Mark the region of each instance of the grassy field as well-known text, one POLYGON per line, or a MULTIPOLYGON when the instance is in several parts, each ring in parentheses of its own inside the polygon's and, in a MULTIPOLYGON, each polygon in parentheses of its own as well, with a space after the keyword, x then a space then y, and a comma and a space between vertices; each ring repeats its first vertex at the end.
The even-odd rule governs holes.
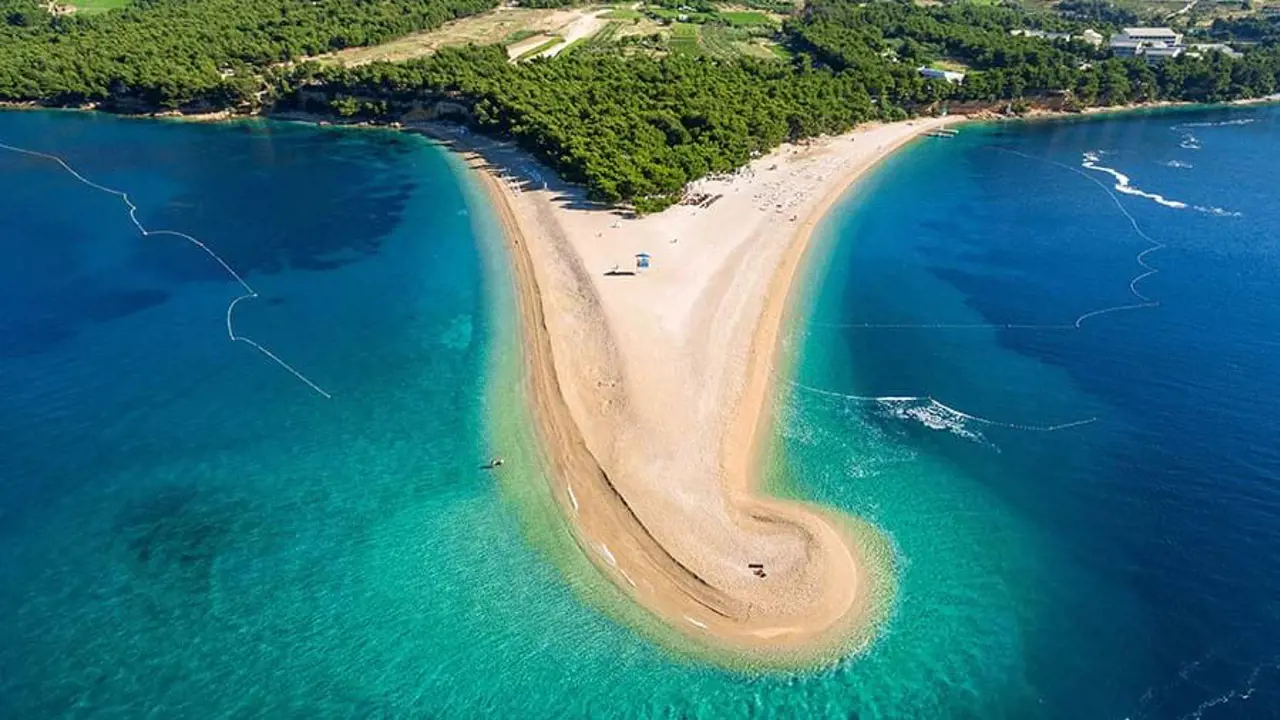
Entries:
POLYGON ((131 4, 132 0, 69 0, 63 4, 69 5, 75 8, 78 14, 84 14, 88 15, 106 12, 110 10, 121 8, 131 4))
POLYGON ((752 11, 723 11, 718 13, 718 17, 726 21, 729 25, 734 26, 767 25, 772 23, 769 17, 760 12, 752 11))
POLYGON ((679 32, 673 34, 669 42, 669 46, 673 52, 685 54, 700 54, 706 56, 726 59, 743 56, 767 60, 789 59, 791 54, 769 39, 744 28, 719 25, 686 25, 694 34, 678 25, 673 27, 679 32))
MULTIPOLYGON (((645 17, 637 20, 613 22, 618 26, 613 32, 612 39, 619 40, 626 38, 648 38, 656 36, 666 38, 670 33, 670 28, 659 23, 651 18, 645 17)), ((649 52, 648 50, 635 47, 626 50, 626 55, 635 52, 649 52)), ((662 39, 653 44, 660 47, 666 43, 666 39, 662 39)))
POLYGON ((930 63, 930 67, 940 70, 955 72, 966 72, 970 70, 969 66, 956 60, 943 58, 930 63))
POLYGON ((781 60, 788 61, 792 59, 792 54, 788 49, 766 39, 757 38, 752 41, 735 41, 734 46, 740 54, 765 60, 781 60))
POLYGON ((788 48, 776 43, 769 43, 766 47, 775 57, 777 59, 785 61, 791 61, 794 56, 793 52, 788 48))
POLYGON ((524 28, 510 33, 501 40, 501 44, 508 45, 516 43, 538 34, 538 31, 532 29, 524 28))
POLYGON ((615 20, 635 20, 644 17, 643 13, 630 8, 614 8, 600 16, 604 19, 615 20))
POLYGON ((672 34, 670 42, 671 51, 677 54, 698 55, 703 54, 699 42, 699 26, 689 23, 674 23, 672 27, 672 34))
POLYGON ((599 47, 613 43, 617 40, 624 25, 622 21, 611 21, 603 28, 593 36, 582 41, 585 47, 599 47))
POLYGON ((566 41, 561 37, 553 37, 532 48, 525 51, 515 58, 518 61, 523 61, 535 57, 566 41))
POLYGON ((733 39, 725 27, 719 26, 703 26, 700 31, 703 51, 710 56, 726 58, 732 58, 740 53, 734 45, 733 39))
POLYGON ((559 51, 558 56, 561 57, 567 56, 586 47, 590 39, 580 38, 569 43, 559 51))

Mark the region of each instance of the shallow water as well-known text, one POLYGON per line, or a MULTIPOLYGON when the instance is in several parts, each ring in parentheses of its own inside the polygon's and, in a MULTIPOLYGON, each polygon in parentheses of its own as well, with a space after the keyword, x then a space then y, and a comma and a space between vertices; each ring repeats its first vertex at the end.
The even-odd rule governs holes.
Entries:
POLYGON ((798 383, 779 394, 775 486, 870 518, 892 539, 899 578, 891 619, 869 652, 829 670, 794 677, 737 675, 669 654, 578 596, 595 587, 555 518, 538 511, 537 478, 514 384, 510 291, 485 201, 445 153, 412 136, 261 123, 197 126, 64 113, 0 113, 0 142, 56 153, 93 181, 129 192, 146 227, 179 229, 209 244, 262 295, 237 307, 235 330, 259 341, 334 396, 327 401, 249 346, 228 341, 223 315, 238 286, 207 256, 178 238, 138 236, 119 200, 80 183, 54 164, 1 152, 0 303, 0 617, 0 716, 387 717, 1268 717, 1277 714, 1277 458, 1272 417, 1277 212, 1266 170, 1280 160, 1277 110, 1246 110, 966 129, 956 140, 919 142, 875 174, 827 220, 820 268, 789 344, 798 383), (1239 217, 1170 208, 1138 195, 1115 193, 1142 231, 1169 247, 1147 257, 1161 272, 1139 285, 1160 307, 1111 313, 1071 329, 833 327, 868 324, 1067 324, 1088 311, 1129 303, 1136 254, 1147 247, 1106 192, 1115 176, 1081 167, 1085 151, 1149 194, 1240 213, 1239 217), (496 451, 509 459, 501 481, 478 466, 496 451), (1253 124, 1171 130, 1173 124, 1254 118, 1253 124), (937 398, 879 402, 827 394, 937 398))

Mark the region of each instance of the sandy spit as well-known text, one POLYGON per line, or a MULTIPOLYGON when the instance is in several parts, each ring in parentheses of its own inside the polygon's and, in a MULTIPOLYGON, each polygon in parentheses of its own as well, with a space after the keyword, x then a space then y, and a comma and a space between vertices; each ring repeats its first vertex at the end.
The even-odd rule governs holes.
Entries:
POLYGON ((756 666, 809 667, 839 658, 868 636, 875 588, 862 545, 848 530, 848 519, 821 507, 773 498, 760 492, 761 442, 770 430, 773 369, 793 284, 798 278, 809 239, 823 216, 861 174, 917 135, 957 120, 921 119, 866 127, 846 135, 781 148, 728 177, 700 181, 690 189, 693 202, 639 219, 596 204, 512 146, 439 125, 423 129, 463 153, 491 195, 509 247, 525 352, 525 380, 551 483, 580 548, 602 574, 696 648, 756 666), (649 253, 650 267, 637 268, 638 253, 649 253))

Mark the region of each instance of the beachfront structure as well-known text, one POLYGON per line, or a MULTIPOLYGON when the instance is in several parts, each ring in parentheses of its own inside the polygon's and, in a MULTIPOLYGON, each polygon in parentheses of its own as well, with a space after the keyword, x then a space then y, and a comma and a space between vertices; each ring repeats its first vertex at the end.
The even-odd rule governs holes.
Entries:
POLYGON ((1148 62, 1158 62, 1165 59, 1178 57, 1184 53, 1186 48, 1182 46, 1159 46, 1155 47, 1144 48, 1141 54, 1148 62))
POLYGON ((1132 27, 1123 29, 1123 33, 1117 33, 1127 39, 1153 45, 1174 46, 1183 44, 1183 35, 1168 27, 1132 27))
POLYGON ((1010 35, 1037 38, 1052 41, 1071 41, 1072 35, 1068 33, 1062 33, 1031 29, 1017 29, 1010 31, 1010 35))
POLYGON ((939 79, 944 80, 950 83, 962 83, 965 77, 964 73, 933 68, 925 67, 920 67, 918 70, 922 76, 932 79, 939 79))
POLYGON ((1240 58, 1244 55, 1225 44, 1215 43, 1191 44, 1186 52, 1190 56, 1197 57, 1210 52, 1220 52, 1225 55, 1232 58, 1240 58))
POLYGON ((1187 49, 1183 44, 1183 35, 1170 28, 1125 28, 1122 32, 1114 34, 1110 37, 1109 47, 1115 55, 1123 57, 1144 57, 1150 61, 1157 62, 1164 59, 1181 55, 1187 49))
POLYGON ((1079 40, 1092 46, 1099 47, 1103 44, 1105 37, 1093 29, 1087 29, 1077 36, 1071 34, 1032 29, 1016 29, 1010 31, 1010 35, 1043 39, 1049 41, 1066 41, 1079 40))

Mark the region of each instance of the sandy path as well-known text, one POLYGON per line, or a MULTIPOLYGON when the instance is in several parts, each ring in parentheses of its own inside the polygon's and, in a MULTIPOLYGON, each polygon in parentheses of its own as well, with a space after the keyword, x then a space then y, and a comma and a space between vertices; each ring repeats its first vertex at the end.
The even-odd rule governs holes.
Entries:
POLYGON ((555 46, 542 53, 537 57, 553 57, 576 41, 593 35, 600 31, 607 22, 599 16, 611 11, 610 9, 604 9, 578 18, 568 25, 560 30, 559 34, 565 38, 565 42, 555 46))
POLYGON ((775 499, 757 492, 758 442, 767 429, 773 360, 791 286, 816 223, 858 175, 910 139, 944 121, 922 120, 871 127, 804 147, 784 147, 727 179, 701 181, 691 191, 718 198, 707 207, 679 206, 646 218, 630 219, 585 201, 580 190, 564 184, 512 147, 466 135, 453 137, 455 146, 469 151, 492 193, 510 245, 527 350, 528 389, 558 498, 576 530, 578 543, 602 573, 651 611, 700 644, 775 665, 813 664, 843 654, 869 621, 870 578, 841 518, 823 508, 775 499), (630 271, 637 252, 651 253, 652 266, 633 275, 605 275, 615 265, 630 271), (764 564, 765 578, 751 572, 751 563, 764 564))

